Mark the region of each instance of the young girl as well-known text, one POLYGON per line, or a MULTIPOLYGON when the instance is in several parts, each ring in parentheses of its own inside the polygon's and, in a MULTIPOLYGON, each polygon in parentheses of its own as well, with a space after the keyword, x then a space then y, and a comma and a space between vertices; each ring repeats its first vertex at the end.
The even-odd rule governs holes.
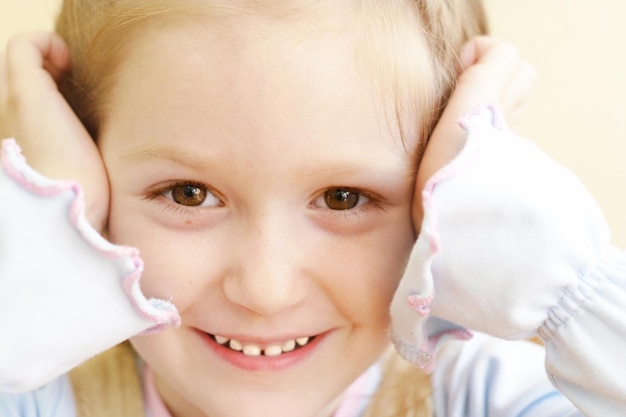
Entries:
POLYGON ((66 0, 56 27, 67 43, 47 33, 24 36, 10 43, 2 70, 2 135, 15 137, 30 165, 49 178, 77 178, 85 191, 85 215, 115 246, 102 239, 84 220, 77 183, 47 180, 25 165, 14 142, 3 143, 2 199, 0 253, 2 389, 26 393, 0 395, 0 415, 302 416, 619 416, 626 401, 619 346, 626 334, 619 320, 624 305, 624 266, 619 253, 606 260, 604 226, 587 195, 554 164, 497 126, 497 112, 485 106, 463 120, 470 137, 461 155, 440 171, 441 165, 456 154, 465 135, 455 124, 458 117, 485 97, 510 115, 523 100, 527 76, 508 48, 482 37, 472 42, 458 58, 463 43, 486 31, 480 4, 474 2, 408 1, 380 2, 175 0, 66 0), (506 338, 525 338, 538 331, 547 344, 550 379, 583 411, 583 415, 550 384, 542 365, 542 349, 529 342, 507 342, 477 333, 471 340, 442 342, 450 335, 470 338, 466 327, 506 338), (533 193, 564 188, 569 216, 564 216, 553 193, 545 192, 537 208, 533 193), (432 372, 430 377, 399 359, 389 348, 389 333, 402 357, 432 372), (130 337, 131 348, 121 344, 65 374, 78 363, 130 337), (462 68, 458 89, 439 120, 441 110, 462 68), (591 281, 585 271, 601 257, 603 266, 591 281), (579 235, 563 233, 574 228, 586 230, 579 235))

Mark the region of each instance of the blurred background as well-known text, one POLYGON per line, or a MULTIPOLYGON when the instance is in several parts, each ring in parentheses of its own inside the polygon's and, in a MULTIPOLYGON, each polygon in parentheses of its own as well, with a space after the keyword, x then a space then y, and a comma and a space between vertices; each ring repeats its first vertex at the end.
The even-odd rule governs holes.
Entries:
MULTIPOLYGON (((615 0, 484 0, 490 17, 493 34, 514 43, 525 58, 536 67, 538 75, 534 93, 517 131, 535 142, 541 148, 577 174, 599 202, 605 213, 613 233, 613 241, 622 248, 626 248, 626 164, 623 160, 626 156, 626 53, 622 45, 626 37, 626 3, 615 0)), ((4 45, 12 34, 27 30, 50 29, 60 0, 1 0, 0 5, 0 45, 4 45)))

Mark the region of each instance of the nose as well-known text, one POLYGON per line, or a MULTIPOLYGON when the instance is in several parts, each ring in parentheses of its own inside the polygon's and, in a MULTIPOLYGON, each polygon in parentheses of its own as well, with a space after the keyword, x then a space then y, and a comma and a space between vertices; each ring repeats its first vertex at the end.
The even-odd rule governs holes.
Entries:
POLYGON ((306 297, 308 281, 302 264, 304 249, 297 245, 303 236, 298 236, 292 223, 275 213, 261 216, 255 221, 243 226, 237 240, 241 243, 238 248, 235 260, 237 266, 233 270, 223 281, 224 293, 229 300, 258 315, 267 316, 276 315, 289 310, 301 302, 306 297))

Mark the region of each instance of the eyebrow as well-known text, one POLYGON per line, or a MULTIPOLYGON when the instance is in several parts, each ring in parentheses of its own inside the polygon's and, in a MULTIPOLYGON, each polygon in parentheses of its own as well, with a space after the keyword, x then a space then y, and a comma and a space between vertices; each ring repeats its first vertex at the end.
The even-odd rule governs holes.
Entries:
MULTIPOLYGON (((200 154, 192 152, 173 146, 162 146, 146 145, 133 149, 128 153, 121 156, 120 160, 131 163, 138 162, 144 162, 156 159, 162 159, 167 160, 179 165, 188 167, 195 170, 210 170, 215 168, 210 155, 199 156, 200 154)), ((366 162, 343 161, 340 165, 327 167, 314 170, 306 173, 305 175, 333 177, 347 175, 352 175, 364 172, 379 176, 382 178, 388 175, 394 175, 397 171, 395 164, 388 165, 384 164, 370 164, 366 162)), ((416 170, 407 171, 405 180, 413 179, 416 174, 416 170)))
MULTIPOLYGON (((318 169, 311 172, 307 175, 316 175, 332 177, 337 176, 357 174, 363 172, 372 172, 376 175, 391 175, 395 174, 400 170, 395 167, 381 166, 364 163, 348 163, 342 166, 333 167, 318 169)), ((409 177, 414 174, 412 169, 408 174, 409 177)))
POLYGON ((147 145, 145 146, 136 148, 125 154, 120 157, 122 161, 131 163, 136 162, 143 162, 155 159, 163 159, 195 169, 206 169, 213 165, 209 163, 210 158, 172 146, 153 146, 147 145))

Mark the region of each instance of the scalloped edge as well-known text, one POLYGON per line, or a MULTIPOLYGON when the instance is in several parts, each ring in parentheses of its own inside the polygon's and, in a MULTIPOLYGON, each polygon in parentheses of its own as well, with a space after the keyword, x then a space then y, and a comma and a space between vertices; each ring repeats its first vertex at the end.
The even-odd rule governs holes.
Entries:
MULTIPOLYGON (((437 200, 434 194, 438 184, 459 176, 475 161, 480 149, 480 138, 472 138, 472 126, 476 119, 490 116, 492 126, 502 130, 505 126, 499 112, 492 103, 484 101, 461 116, 457 123, 467 132, 467 139, 459 153, 450 161, 433 174, 426 183, 422 191, 422 204, 424 216, 422 223, 422 233, 426 234, 429 250, 427 263, 430 270, 434 258, 441 249, 441 243, 438 231, 438 219, 437 200)), ((431 273, 425 288, 421 293, 408 296, 407 305, 419 314, 423 319, 419 326, 423 342, 420 346, 414 346, 400 340, 392 334, 391 340, 402 357, 428 374, 432 371, 435 361, 435 352, 441 340, 448 336, 454 337, 461 340, 469 340, 473 335, 468 329, 453 327, 429 335, 425 328, 426 321, 430 318, 430 308, 435 298, 434 281, 431 273)))
POLYGON ((0 166, 7 176, 23 189, 41 197, 52 198, 68 191, 74 194, 69 211, 70 222, 74 229, 92 249, 107 259, 116 260, 127 258, 133 263, 134 269, 122 279, 123 288, 137 314, 155 324, 150 328, 143 333, 154 333, 168 326, 180 327, 181 319, 174 304, 168 301, 153 298, 147 299, 141 290, 140 281, 143 270, 143 262, 137 248, 127 246, 115 245, 104 238, 90 225, 85 216, 84 193, 80 184, 75 180, 54 180, 44 176, 29 166, 15 139, 3 139, 0 154, 0 166))

